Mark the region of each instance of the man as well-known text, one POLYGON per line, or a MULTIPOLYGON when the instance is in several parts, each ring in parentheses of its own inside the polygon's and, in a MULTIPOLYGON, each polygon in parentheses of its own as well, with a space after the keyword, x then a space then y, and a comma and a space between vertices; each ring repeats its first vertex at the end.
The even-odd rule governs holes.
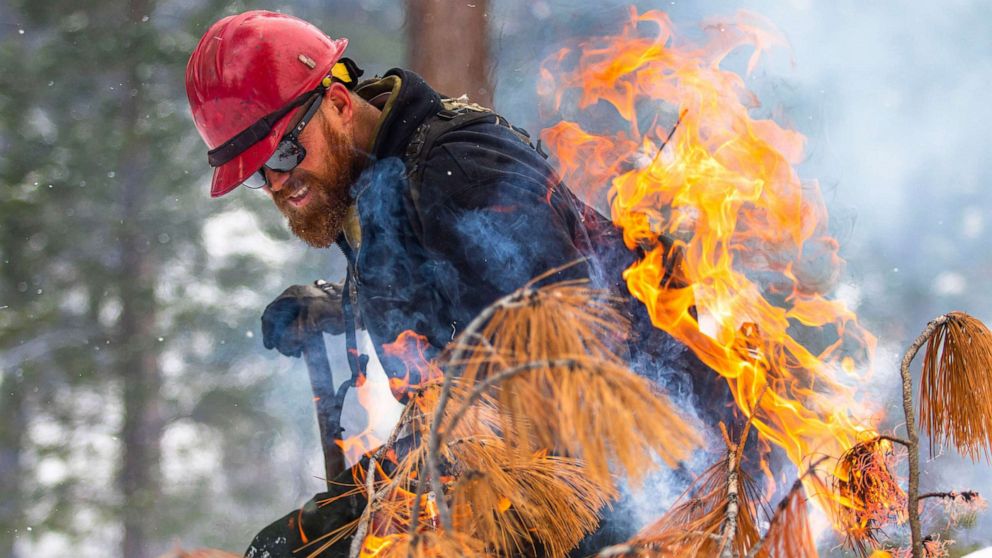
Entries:
MULTIPOLYGON (((377 347, 410 330, 425 336, 438 352, 487 305, 550 269, 564 267, 548 281, 586 277, 617 294, 627 293, 619 273, 633 258, 611 223, 572 195, 525 133, 486 108, 445 99, 411 71, 392 69, 381 78, 359 82, 360 69, 343 55, 347 40, 332 40, 310 24, 283 14, 255 11, 225 18, 210 27, 192 54, 187 69, 186 84, 194 121, 207 145, 213 173, 211 196, 221 196, 243 184, 263 187, 286 218, 293 233, 312 246, 324 248, 336 242, 348 258, 348 277, 344 286, 326 290, 303 286, 291 287, 267 308, 263 318, 264 345, 291 356, 300 356, 306 337, 317 327, 336 334, 355 327, 350 295, 357 295, 355 313, 377 347)), ((359 516, 365 503, 354 497, 341 497, 337 487, 273 524, 256 538, 247 556, 290 556, 309 541, 359 516), (336 498, 331 506, 318 506, 316 502, 336 498)), ((639 325, 635 329, 653 332, 657 369, 684 371, 693 366, 691 354, 649 325, 643 309, 635 301, 626 310, 639 325)), ((327 557, 347 552, 345 540, 327 550, 327 557)), ((388 375, 402 371, 384 362, 388 375)))

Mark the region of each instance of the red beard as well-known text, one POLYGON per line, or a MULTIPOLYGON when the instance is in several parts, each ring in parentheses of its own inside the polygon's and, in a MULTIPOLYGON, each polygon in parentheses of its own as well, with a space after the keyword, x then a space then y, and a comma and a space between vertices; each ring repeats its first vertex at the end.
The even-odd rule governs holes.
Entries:
POLYGON ((325 127, 324 131, 330 147, 326 177, 298 168, 293 171, 283 187, 277 192, 272 192, 274 203, 286 217, 291 231, 298 237, 313 247, 323 248, 331 245, 341 233, 346 216, 351 203, 350 187, 359 171, 359 158, 346 134, 325 127), (309 200, 303 207, 296 207, 288 199, 304 187, 310 187, 309 200))

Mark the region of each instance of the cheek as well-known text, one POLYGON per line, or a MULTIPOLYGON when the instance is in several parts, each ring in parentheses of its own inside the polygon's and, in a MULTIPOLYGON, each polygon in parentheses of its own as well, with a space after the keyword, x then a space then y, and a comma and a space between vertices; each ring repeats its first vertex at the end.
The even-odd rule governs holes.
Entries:
POLYGON ((307 169, 314 175, 321 178, 323 180, 327 180, 333 177, 341 167, 342 163, 341 158, 341 154, 332 149, 325 143, 312 150, 308 150, 307 158, 305 161, 307 169))

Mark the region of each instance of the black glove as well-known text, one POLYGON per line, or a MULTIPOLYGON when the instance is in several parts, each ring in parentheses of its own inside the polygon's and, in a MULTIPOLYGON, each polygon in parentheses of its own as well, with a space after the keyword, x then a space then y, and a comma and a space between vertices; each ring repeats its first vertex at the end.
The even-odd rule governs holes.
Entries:
MULTIPOLYGON (((245 554, 245 558, 298 558, 309 555, 321 545, 305 546, 308 542, 315 541, 337 529, 343 528, 361 516, 366 504, 366 497, 355 489, 352 469, 348 469, 337 476, 327 492, 318 494, 301 508, 290 513, 266 527, 254 539, 245 554)), ((349 535, 317 555, 321 558, 347 558, 352 539, 349 535)), ((369 467, 367 458, 362 461, 363 468, 369 467)))
POLYGON ((312 285, 295 285, 288 288, 266 307, 261 318, 263 342, 266 349, 276 349, 285 356, 299 357, 307 339, 315 333, 321 331, 333 334, 342 334, 346 325, 342 311, 343 285, 320 281, 320 287, 312 285))

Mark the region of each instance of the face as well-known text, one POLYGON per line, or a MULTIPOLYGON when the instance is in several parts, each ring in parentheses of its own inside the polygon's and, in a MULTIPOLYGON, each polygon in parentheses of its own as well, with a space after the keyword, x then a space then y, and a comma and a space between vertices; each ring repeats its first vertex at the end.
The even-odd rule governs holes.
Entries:
POLYGON ((286 173, 265 170, 267 181, 266 189, 277 207, 287 219, 290 228, 295 235, 313 247, 329 247, 341 233, 347 212, 351 204, 350 187, 364 165, 366 158, 355 149, 354 139, 340 113, 339 107, 325 99, 317 113, 300 134, 299 141, 307 151, 306 157, 297 167, 286 173))

